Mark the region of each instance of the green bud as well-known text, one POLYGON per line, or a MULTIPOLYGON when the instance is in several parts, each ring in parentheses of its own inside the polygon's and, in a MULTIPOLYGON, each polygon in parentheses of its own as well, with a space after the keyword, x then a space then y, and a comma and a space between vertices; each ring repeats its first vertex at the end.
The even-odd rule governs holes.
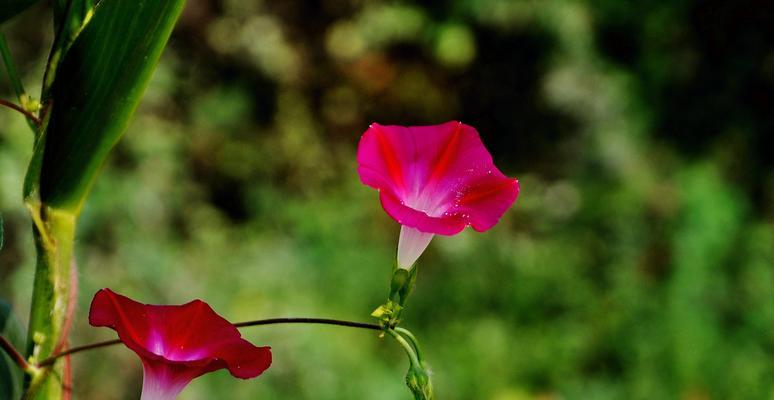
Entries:
POLYGON ((406 377, 406 384, 414 396, 415 400, 429 400, 433 399, 433 394, 432 385, 428 371, 424 367, 420 366, 411 365, 406 377))

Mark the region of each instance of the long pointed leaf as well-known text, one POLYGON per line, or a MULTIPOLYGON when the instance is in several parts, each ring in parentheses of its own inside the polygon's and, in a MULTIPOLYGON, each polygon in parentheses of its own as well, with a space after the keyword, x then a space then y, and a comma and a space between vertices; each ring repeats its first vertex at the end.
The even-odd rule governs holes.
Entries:
POLYGON ((58 68, 52 90, 52 104, 44 146, 39 146, 43 153, 39 187, 41 200, 48 205, 77 212, 80 208, 94 180, 100 166, 126 129, 144 91, 184 4, 184 0, 101 0, 94 10, 94 15, 67 52, 58 68))

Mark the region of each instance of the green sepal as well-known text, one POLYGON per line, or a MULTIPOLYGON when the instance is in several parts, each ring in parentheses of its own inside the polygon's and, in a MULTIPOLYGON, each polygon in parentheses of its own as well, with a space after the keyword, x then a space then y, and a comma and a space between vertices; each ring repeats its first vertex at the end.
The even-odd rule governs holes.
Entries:
POLYGON ((419 366, 411 365, 406 376, 406 384, 407 386, 414 396, 415 400, 429 400, 433 399, 433 389, 429 373, 424 365, 419 366))
POLYGON ((409 270, 395 267, 393 273, 390 285, 390 292, 386 303, 376 308, 371 314, 372 317, 379 319, 382 326, 387 327, 393 327, 398 325, 402 311, 406 306, 407 300, 415 284, 418 269, 414 267, 409 270))
POLYGON ((380 323, 383 327, 393 327, 398 324, 399 320, 399 316, 402 309, 400 305, 390 300, 388 300, 385 304, 381 305, 374 310, 371 314, 371 316, 378 319, 380 323))
POLYGON ((415 266, 408 270, 401 268, 396 268, 394 269, 390 287, 389 299, 397 303, 402 307, 405 307, 408 297, 412 291, 415 284, 417 273, 417 267, 415 266))

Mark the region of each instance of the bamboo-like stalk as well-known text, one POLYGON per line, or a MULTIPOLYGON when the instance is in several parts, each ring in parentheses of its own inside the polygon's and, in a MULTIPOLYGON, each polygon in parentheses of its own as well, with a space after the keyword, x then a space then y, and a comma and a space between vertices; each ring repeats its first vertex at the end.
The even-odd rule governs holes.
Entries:
MULTIPOLYGON (((30 210, 33 215, 37 260, 27 340, 26 355, 33 365, 51 356, 57 351, 57 347, 66 340, 66 322, 71 286, 71 264, 75 231, 75 215, 69 212, 43 207, 31 206, 30 210)), ((61 382, 54 376, 62 376, 64 363, 60 361, 36 374, 28 376, 25 382, 25 399, 60 399, 62 394, 61 382)))

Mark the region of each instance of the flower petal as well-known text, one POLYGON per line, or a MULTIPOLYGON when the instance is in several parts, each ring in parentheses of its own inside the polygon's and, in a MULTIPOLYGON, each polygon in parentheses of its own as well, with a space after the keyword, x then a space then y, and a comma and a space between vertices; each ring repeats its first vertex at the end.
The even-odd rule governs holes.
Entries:
POLYGON ((405 205, 386 190, 380 193, 380 200, 383 207, 387 213, 401 225, 412 227, 424 232, 445 235, 453 235, 458 233, 464 229, 466 222, 459 215, 449 215, 442 217, 430 217, 426 213, 414 209, 405 205))
POLYGON ((461 190, 462 194, 455 202, 454 206, 447 213, 459 216, 477 231, 482 232, 492 228, 517 198, 520 190, 518 180, 509 178, 498 171, 493 170, 491 174, 471 181, 469 185, 461 190))
POLYGON ((518 182, 502 174, 494 165, 475 128, 455 121, 438 125, 407 127, 372 124, 361 138, 358 151, 358 172, 363 183, 380 191, 380 199, 385 210, 399 223, 425 232, 447 235, 456 234, 469 224, 479 231, 485 231, 493 226, 516 199, 519 191, 518 182))
POLYGON ((236 327, 213 311, 209 305, 197 299, 182 305, 148 305, 140 303, 107 289, 102 289, 96 293, 91 305, 89 319, 91 326, 105 326, 115 330, 124 344, 136 353, 143 362, 148 391, 159 392, 180 390, 191 380, 205 373, 226 367, 234 377, 245 379, 256 377, 270 366, 272 359, 269 347, 257 347, 242 338, 236 327), (170 385, 167 389, 157 389, 160 384, 170 385))

